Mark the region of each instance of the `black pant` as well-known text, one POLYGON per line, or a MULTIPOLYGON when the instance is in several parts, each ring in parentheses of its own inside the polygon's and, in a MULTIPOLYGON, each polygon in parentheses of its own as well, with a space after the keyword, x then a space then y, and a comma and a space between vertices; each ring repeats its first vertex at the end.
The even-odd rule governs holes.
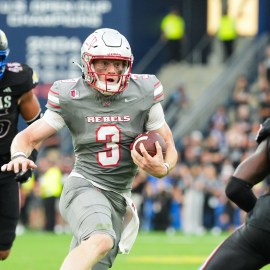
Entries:
POLYGON ((261 268, 266 265, 270 262, 270 233, 259 230, 249 225, 245 225, 238 229, 218 247, 218 249, 213 252, 206 261, 200 270, 216 270, 220 269, 241 270, 256 270, 261 268))
POLYGON ((181 41, 179 40, 168 40, 167 43, 167 49, 169 60, 169 61, 173 60, 174 61, 180 61, 182 57, 181 46, 181 41))
POLYGON ((1 181, 4 179, 0 179, 0 246, 0 250, 6 250, 10 249, 12 245, 15 238, 16 227, 18 222, 19 216, 19 190, 18 183, 14 180, 14 176, 15 175, 11 174, 11 178, 6 181, 1 181))
POLYGON ((224 241, 208 258, 200 269, 203 270, 216 270, 220 269, 241 270, 257 270, 270 263, 270 219, 269 215, 270 211, 270 195, 268 194, 259 198, 253 210, 248 213, 247 222, 224 241))
POLYGON ((45 231, 49 231, 53 233, 56 222, 56 211, 55 206, 56 208, 55 202, 56 204, 56 197, 49 197, 43 199, 45 212, 45 231))
POLYGON ((233 53, 234 49, 234 40, 229 40, 225 41, 222 41, 223 45, 224 53, 224 61, 225 61, 230 58, 233 53))

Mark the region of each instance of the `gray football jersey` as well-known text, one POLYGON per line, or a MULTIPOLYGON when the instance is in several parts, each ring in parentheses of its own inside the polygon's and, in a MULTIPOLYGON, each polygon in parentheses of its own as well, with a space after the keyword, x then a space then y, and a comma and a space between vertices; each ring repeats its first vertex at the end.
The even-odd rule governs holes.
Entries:
POLYGON ((72 79, 68 80, 56 81, 51 88, 48 95, 47 109, 57 112, 61 115, 70 131, 72 136, 75 154, 75 160, 74 171, 78 172, 86 178, 96 182, 106 187, 122 192, 131 190, 132 182, 137 169, 131 157, 130 146, 136 136, 145 130, 145 126, 147 121, 150 108, 156 103, 162 101, 164 97, 162 85, 155 75, 149 75, 145 74, 139 75, 133 74, 131 78, 128 86, 122 93, 112 97, 104 97, 98 91, 86 84, 82 78, 72 79))

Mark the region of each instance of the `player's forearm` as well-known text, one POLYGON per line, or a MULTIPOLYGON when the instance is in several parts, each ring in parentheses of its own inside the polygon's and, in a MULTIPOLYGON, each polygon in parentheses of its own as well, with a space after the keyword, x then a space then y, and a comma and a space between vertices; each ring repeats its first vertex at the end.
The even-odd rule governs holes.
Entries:
POLYGON ((178 153, 175 147, 175 145, 172 133, 167 123, 165 121, 165 123, 161 128, 156 131, 159 132, 165 141, 167 149, 164 161, 166 163, 168 163, 169 167, 169 171, 166 173, 170 173, 170 171, 172 171, 176 164, 178 160, 178 153))
POLYGON ((34 122, 25 129, 19 133, 17 134, 12 143, 11 148, 11 154, 14 154, 16 152, 23 152, 28 157, 31 153, 34 148, 38 150, 39 146, 43 141, 57 132, 57 130, 52 127, 42 118, 34 122))
POLYGON ((36 145, 36 143, 31 141, 31 137, 28 136, 26 132, 23 131, 23 132, 18 133, 13 140, 12 144, 11 145, 11 157, 20 152, 24 153, 26 156, 26 157, 30 156, 31 152, 32 152, 36 145))
POLYGON ((164 161, 169 164, 170 168, 169 166, 169 172, 172 171, 176 164, 178 159, 178 154, 173 144, 171 143, 167 143, 167 149, 165 159, 164 161))

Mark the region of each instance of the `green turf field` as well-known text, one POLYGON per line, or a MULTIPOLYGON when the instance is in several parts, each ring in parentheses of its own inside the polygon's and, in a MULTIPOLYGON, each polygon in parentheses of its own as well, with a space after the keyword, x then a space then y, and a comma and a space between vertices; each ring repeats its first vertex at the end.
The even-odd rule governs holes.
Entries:
MULTIPOLYGON (((110 269, 119 270, 193 270, 198 269, 198 267, 217 244, 224 239, 226 235, 216 236, 209 235, 201 236, 185 236, 181 234, 169 235, 161 233, 140 233, 130 255, 118 255, 114 266, 110 269)), ((57 235, 44 233, 28 232, 23 235, 17 237, 14 246, 13 251, 8 260, 0 262, 0 270, 58 270, 63 259, 67 253, 71 235, 57 235)), ((263 270, 270 270, 270 266, 266 266, 263 270)))

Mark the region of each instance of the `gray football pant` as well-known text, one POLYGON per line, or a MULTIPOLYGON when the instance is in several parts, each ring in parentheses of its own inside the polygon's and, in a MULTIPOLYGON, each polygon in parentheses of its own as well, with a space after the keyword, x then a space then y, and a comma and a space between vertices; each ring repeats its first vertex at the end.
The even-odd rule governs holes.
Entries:
POLYGON ((112 264, 118 253, 118 245, 121 235, 123 218, 126 211, 126 203, 124 198, 120 195, 114 192, 110 191, 101 190, 95 187, 88 181, 82 178, 72 176, 67 179, 64 185, 60 201, 60 211, 62 216, 68 223, 73 234, 73 238, 70 249, 72 249, 78 245, 83 240, 87 239, 92 235, 96 233, 102 233, 109 234, 114 240, 114 247, 92 270, 106 270, 112 266, 112 264))

